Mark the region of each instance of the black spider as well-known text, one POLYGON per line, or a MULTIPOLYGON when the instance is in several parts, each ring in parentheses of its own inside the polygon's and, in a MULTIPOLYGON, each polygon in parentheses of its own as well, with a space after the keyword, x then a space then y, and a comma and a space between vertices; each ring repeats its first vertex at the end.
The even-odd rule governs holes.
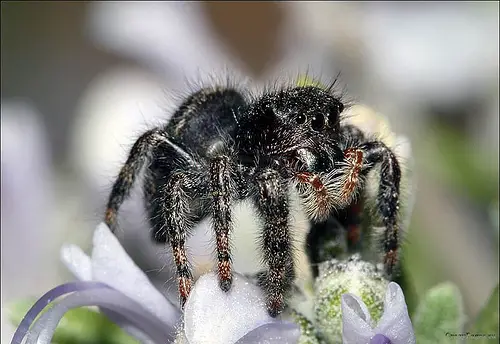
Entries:
POLYGON ((363 179, 374 166, 380 165, 380 181, 377 208, 386 230, 381 241, 386 272, 391 276, 398 262, 398 249, 400 244, 398 223, 400 168, 395 155, 382 142, 366 139, 363 133, 354 126, 340 124, 344 105, 330 90, 312 86, 303 86, 270 91, 256 98, 246 97, 231 87, 204 88, 188 97, 177 110, 168 124, 145 132, 135 143, 112 188, 105 215, 105 222, 115 232, 118 209, 128 195, 140 171, 145 167, 143 188, 153 236, 156 241, 170 244, 175 262, 181 306, 185 303, 193 282, 192 272, 186 256, 185 245, 188 233, 202 219, 210 216, 215 234, 220 286, 225 292, 231 288, 232 277, 230 243, 232 224, 231 207, 235 201, 251 198, 262 221, 261 244, 265 270, 261 281, 266 295, 269 314, 274 317, 283 311, 295 277, 292 239, 290 233, 290 186, 297 189, 314 231, 321 231, 325 223, 343 209, 351 209, 363 187, 363 179))

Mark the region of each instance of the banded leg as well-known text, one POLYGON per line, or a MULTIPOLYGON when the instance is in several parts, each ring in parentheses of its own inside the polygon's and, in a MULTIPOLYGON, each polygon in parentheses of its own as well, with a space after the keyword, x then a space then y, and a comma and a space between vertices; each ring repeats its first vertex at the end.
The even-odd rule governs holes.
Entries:
POLYGON ((181 307, 183 308, 191 289, 193 282, 193 278, 191 268, 187 258, 185 245, 188 231, 192 226, 190 219, 189 186, 191 181, 188 175, 181 172, 179 172, 172 175, 165 185, 161 189, 162 198, 161 207, 161 215, 165 224, 168 237, 176 267, 176 273, 178 280, 178 285, 181 307))
POLYGON ((230 288, 232 283, 232 275, 229 237, 232 224, 231 213, 231 204, 234 193, 232 168, 229 157, 225 156, 221 156, 213 159, 210 164, 210 192, 212 199, 212 223, 216 238, 219 283, 222 290, 227 292, 230 288))
POLYGON ((258 191, 254 201, 258 212, 263 220, 262 240, 264 249, 263 257, 268 269, 264 278, 262 284, 266 292, 267 300, 267 308, 270 315, 275 317, 282 312, 285 306, 285 297, 291 290, 295 274, 291 238, 291 234, 289 228, 289 196, 286 184, 275 170, 267 169, 256 176, 256 182, 258 191))
POLYGON ((365 137, 362 131, 354 125, 346 125, 341 127, 341 132, 343 148, 343 160, 346 165, 343 167, 345 175, 345 179, 344 179, 341 187, 339 203, 347 207, 353 202, 360 184, 362 175, 362 170, 364 163, 364 154, 363 150, 358 148, 365 141, 365 137))
MULTIPOLYGON (((343 125, 341 128, 340 137, 341 143, 338 151, 329 152, 335 166, 332 171, 324 171, 318 174, 318 170, 303 172, 296 174, 295 178, 303 198, 305 209, 313 224, 318 223, 325 223, 332 214, 335 209, 342 209, 349 206, 354 199, 359 186, 360 186, 361 169, 363 164, 363 152, 354 148, 366 140, 363 133, 357 126, 350 125, 343 125), (300 184, 310 186, 307 188, 301 187, 300 184)), ((318 166, 327 159, 321 157, 317 163, 318 166)), ((323 166, 330 166, 329 163, 323 166)))
POLYGON ((359 147, 364 153, 364 157, 365 167, 363 172, 367 173, 371 167, 377 164, 381 165, 379 189, 377 200, 377 207, 385 227, 384 235, 382 241, 382 246, 384 254, 384 265, 386 273, 391 277, 397 265, 399 256, 400 234, 398 221, 401 171, 398 161, 394 153, 385 145, 381 142, 374 141, 365 143, 359 147))
POLYGON ((159 129, 153 129, 143 134, 134 144, 124 165, 121 169, 119 174, 113 186, 109 197, 105 214, 105 223, 108 225, 112 232, 115 232, 116 226, 117 212, 124 201, 129 195, 135 181, 142 168, 151 157, 153 152, 151 151, 166 139, 160 134, 159 129))
POLYGON ((313 223, 321 223, 327 221, 335 209, 343 209, 350 206, 356 200, 357 192, 362 185, 363 151, 357 148, 347 148, 341 155, 341 161, 337 162, 338 167, 329 173, 320 174, 309 172, 300 172, 295 175, 295 179, 304 204, 306 212, 313 223), (305 189, 303 185, 307 186, 305 189))

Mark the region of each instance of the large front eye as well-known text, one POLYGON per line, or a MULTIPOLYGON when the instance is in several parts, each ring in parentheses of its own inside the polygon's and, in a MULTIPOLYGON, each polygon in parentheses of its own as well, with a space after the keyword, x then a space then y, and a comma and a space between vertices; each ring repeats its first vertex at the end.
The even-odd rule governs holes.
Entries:
POLYGON ((311 128, 315 131, 321 131, 324 127, 325 123, 325 119, 323 115, 321 114, 315 114, 312 119, 311 122, 311 128))
POLYGON ((296 123, 299 124, 304 124, 306 122, 307 118, 304 114, 299 114, 296 118, 296 123))

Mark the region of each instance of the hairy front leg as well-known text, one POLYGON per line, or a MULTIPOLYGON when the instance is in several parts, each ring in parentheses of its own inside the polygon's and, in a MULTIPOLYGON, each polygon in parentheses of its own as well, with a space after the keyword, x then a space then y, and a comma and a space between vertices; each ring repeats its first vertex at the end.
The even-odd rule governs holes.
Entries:
POLYGON ((293 247, 289 225, 289 213, 290 209, 287 185, 276 170, 266 169, 256 176, 257 193, 254 200, 257 210, 263 221, 262 237, 263 257, 267 267, 267 271, 265 276, 262 281, 262 285, 266 291, 267 303, 267 308, 270 315, 275 317, 282 312, 285 306, 285 298, 289 293, 292 287, 295 274, 294 267, 293 247))
POLYGON ((187 234, 192 225, 190 217, 189 188, 193 178, 190 178, 186 173, 178 172, 171 176, 167 182, 161 189, 162 198, 161 203, 161 214, 165 227, 175 263, 178 282, 178 287, 181 307, 183 308, 191 290, 193 279, 192 271, 186 253, 186 246, 187 234))
POLYGON ((295 180, 308 216, 314 223, 322 223, 326 221, 334 211, 348 207, 356 200, 357 192, 360 188, 362 182, 363 152, 361 149, 353 148, 348 148, 343 153, 343 158, 333 170, 327 173, 300 172, 295 175, 295 180))
POLYGON ((230 245, 230 233, 232 224, 231 211, 231 205, 235 191, 233 185, 233 170, 230 158, 227 156, 219 156, 211 160, 209 173, 210 173, 209 181, 210 193, 212 200, 212 223, 216 238, 216 245, 218 266, 217 267, 220 287, 224 291, 228 291, 232 283, 232 275, 230 245))

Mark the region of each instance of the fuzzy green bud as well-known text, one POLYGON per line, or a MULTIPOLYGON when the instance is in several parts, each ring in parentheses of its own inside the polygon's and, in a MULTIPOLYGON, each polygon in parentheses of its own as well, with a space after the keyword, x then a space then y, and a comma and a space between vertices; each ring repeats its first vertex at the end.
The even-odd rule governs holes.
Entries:
POLYGON ((315 287, 316 291, 315 307, 314 311, 315 319, 315 325, 322 338, 328 342, 334 343, 338 343, 342 342, 342 329, 341 296, 347 293, 351 293, 360 297, 367 307, 374 326, 383 314, 386 291, 389 282, 384 278, 381 270, 373 264, 362 261, 360 255, 356 254, 345 261, 332 260, 322 263, 319 267, 319 275, 316 281, 315 287))

